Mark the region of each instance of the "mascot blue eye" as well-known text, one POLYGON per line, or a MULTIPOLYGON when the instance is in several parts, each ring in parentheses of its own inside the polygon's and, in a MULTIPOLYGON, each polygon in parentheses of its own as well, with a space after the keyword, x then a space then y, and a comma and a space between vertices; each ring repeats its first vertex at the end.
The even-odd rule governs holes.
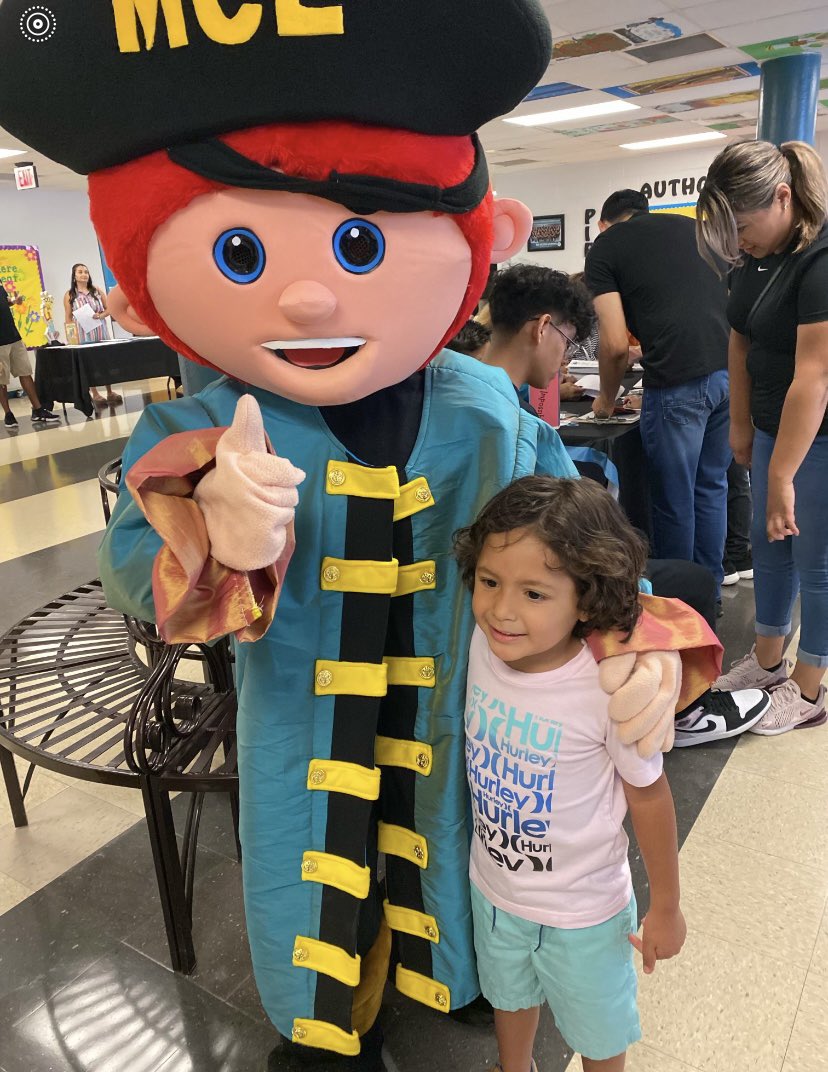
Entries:
POLYGON ((377 268, 384 258, 386 246, 383 232, 375 224, 359 219, 352 219, 342 224, 335 233, 333 239, 333 248, 337 261, 346 271, 356 274, 366 274, 377 268))
POLYGON ((253 232, 243 228, 237 228, 223 232, 216 241, 213 250, 214 260, 221 272, 230 280, 240 284, 249 284, 259 279, 264 269, 266 260, 264 248, 260 240, 253 232))

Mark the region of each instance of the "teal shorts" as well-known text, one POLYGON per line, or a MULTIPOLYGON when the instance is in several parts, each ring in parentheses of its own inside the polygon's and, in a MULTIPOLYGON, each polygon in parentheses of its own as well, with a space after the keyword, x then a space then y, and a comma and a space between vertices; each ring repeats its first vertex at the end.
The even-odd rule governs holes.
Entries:
POLYGON ((637 1006, 637 979, 628 935, 637 931, 637 907, 634 894, 629 904, 614 917, 598 925, 576 929, 555 928, 524 920, 492 905, 472 883, 474 935, 480 986, 485 997, 497 1010, 512 1011, 535 1007, 547 1000, 563 1039, 574 1051, 593 1060, 606 1060, 625 1051, 642 1037, 637 1006))

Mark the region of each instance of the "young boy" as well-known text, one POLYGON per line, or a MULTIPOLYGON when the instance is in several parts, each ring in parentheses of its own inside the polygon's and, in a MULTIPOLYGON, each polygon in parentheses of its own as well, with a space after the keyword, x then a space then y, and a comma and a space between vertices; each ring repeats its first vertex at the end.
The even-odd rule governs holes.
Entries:
POLYGON ((542 1001, 548 1001, 565 1042, 582 1055, 585 1072, 621 1072, 627 1047, 641 1037, 632 956, 633 946, 643 953, 645 973, 680 951, 687 931, 680 907, 675 813, 660 754, 643 760, 636 749, 620 742, 598 682, 598 667, 583 639, 593 630, 632 631, 640 613, 637 584, 646 560, 646 549, 611 496, 593 481, 526 477, 505 488, 488 503, 472 526, 457 533, 455 549, 465 583, 471 588, 475 628, 470 649, 465 720, 467 771, 472 795, 474 834, 470 864, 475 940, 481 989, 494 1008, 501 1072, 537 1072, 531 1055, 542 1001), (622 822, 629 807, 650 882, 651 902, 641 941, 636 937, 637 913, 622 822))

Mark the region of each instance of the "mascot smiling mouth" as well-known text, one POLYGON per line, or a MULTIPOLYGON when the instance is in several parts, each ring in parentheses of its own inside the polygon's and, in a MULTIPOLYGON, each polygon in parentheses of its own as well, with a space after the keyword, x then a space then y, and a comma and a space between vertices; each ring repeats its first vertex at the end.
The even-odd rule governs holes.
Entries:
POLYGON ((322 370, 331 368, 347 360, 359 351, 365 345, 366 339, 357 337, 344 338, 291 340, 274 340, 261 344, 267 349, 274 353, 281 359, 297 367, 312 370, 322 370))

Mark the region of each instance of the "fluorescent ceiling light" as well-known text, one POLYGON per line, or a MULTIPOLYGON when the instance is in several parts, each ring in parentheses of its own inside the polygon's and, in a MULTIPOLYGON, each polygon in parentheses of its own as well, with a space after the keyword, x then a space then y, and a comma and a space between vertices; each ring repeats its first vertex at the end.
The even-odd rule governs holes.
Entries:
POLYGON ((27 150, 11 149, 6 149, 0 148, 0 159, 2 159, 25 154, 27 150))
POLYGON ((524 126, 551 124, 607 115, 634 110, 640 110, 640 106, 625 100, 617 100, 577 107, 508 118, 503 121, 524 126))
POLYGON ((695 134, 621 144, 620 148, 628 150, 642 150, 690 144, 725 138, 726 134, 716 131, 708 131, 695 134))

